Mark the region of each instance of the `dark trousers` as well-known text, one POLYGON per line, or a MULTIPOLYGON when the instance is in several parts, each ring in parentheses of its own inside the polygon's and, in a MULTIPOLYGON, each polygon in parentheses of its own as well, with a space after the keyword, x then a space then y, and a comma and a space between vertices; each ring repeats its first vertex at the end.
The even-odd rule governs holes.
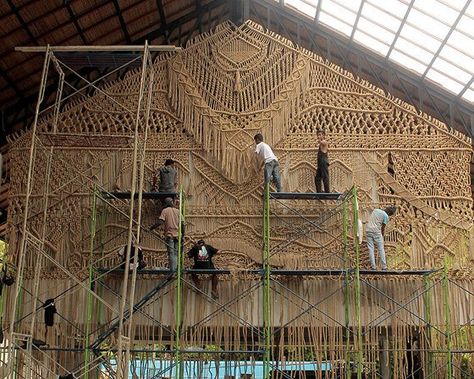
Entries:
MULTIPOLYGON (((216 293, 217 292, 218 282, 218 278, 216 274, 211 274, 211 285, 212 283, 211 289, 212 293, 216 293)), ((198 289, 201 289, 201 281, 198 274, 194 273, 191 274, 192 278, 192 279, 195 285, 198 289)))
POLYGON ((321 184, 323 184, 325 193, 329 193, 330 192, 329 185, 329 165, 319 165, 316 172, 315 181, 316 191, 317 193, 321 193, 322 188, 321 184))

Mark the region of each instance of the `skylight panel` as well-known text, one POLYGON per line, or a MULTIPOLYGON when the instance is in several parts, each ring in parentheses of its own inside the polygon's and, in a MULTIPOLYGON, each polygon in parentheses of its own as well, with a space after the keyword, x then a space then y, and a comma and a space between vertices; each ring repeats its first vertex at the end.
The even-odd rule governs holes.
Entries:
POLYGON ((328 13, 337 18, 344 21, 350 25, 354 25, 357 16, 357 12, 348 9, 333 1, 329 0, 324 0, 321 4, 321 11, 328 13))
POLYGON ((285 5, 287 5, 292 8, 293 8, 302 13, 312 18, 314 18, 316 14, 316 1, 312 1, 311 3, 314 2, 314 6, 310 5, 310 2, 311 1, 295 0, 285 0, 285 5))
POLYGON ((358 29, 354 35, 354 40, 364 45, 370 49, 375 51, 385 56, 389 50, 390 44, 387 44, 371 35, 368 34, 358 29))
POLYGON ((325 12, 321 11, 319 15, 319 21, 324 24, 325 24, 331 28, 344 34, 347 36, 351 36, 353 28, 353 24, 349 24, 342 21, 325 12))
MULTIPOLYGON (((428 51, 436 52, 439 48, 442 42, 422 31, 409 25, 405 24, 402 29, 400 34, 404 39, 409 41, 420 42, 428 51)), ((398 45, 398 40, 397 43, 398 45)))
POLYGON ((445 24, 452 25, 455 21, 459 14, 459 10, 456 10, 438 1, 434 0, 415 0, 414 6, 417 10, 445 23, 445 24))
POLYGON ((466 0, 437 0, 437 1, 446 5, 455 10, 459 11, 465 6, 466 2, 466 0))
POLYGON ((400 51, 409 56, 415 58, 424 64, 428 65, 434 56, 434 52, 430 52, 426 50, 420 45, 407 40, 403 38, 399 38, 395 44, 394 49, 400 51))
POLYGON ((404 2, 397 0, 384 0, 383 3, 378 0, 367 0, 364 5, 364 9, 368 4, 372 7, 379 8, 384 11, 393 15, 397 18, 401 20, 403 19, 405 14, 408 7, 404 2), (382 7, 379 6, 382 5, 382 7))
POLYGON ((365 3, 362 9, 362 17, 370 20, 374 20, 392 30, 393 30, 395 34, 401 24, 401 20, 387 13, 380 10, 380 9, 373 6, 369 3, 365 3))
POLYGON ((464 85, 452 79, 441 73, 436 71, 437 70, 430 69, 427 74, 426 77, 439 84, 454 93, 457 94, 464 88, 464 85))
POLYGON ((451 53, 457 51, 466 55, 469 57, 474 58, 474 39, 465 37, 461 34, 454 31, 451 35, 443 49, 451 53))
POLYGON ((472 88, 466 91, 462 97, 464 99, 470 102, 474 102, 474 89, 472 88))
MULTIPOLYGON (((370 0, 346 0, 283 0, 283 3, 313 18, 320 4, 318 22, 348 37, 353 36, 354 41, 384 56, 390 52, 388 59, 417 73, 459 95, 472 78, 474 67, 474 1, 464 0, 413 0, 370 0), (360 18, 356 19, 360 9, 360 18), (459 16, 464 9, 464 15, 459 16)), ((474 89, 470 87, 462 97, 472 102, 474 89)))
POLYGON ((390 46, 395 36, 395 33, 389 31, 373 22, 361 17, 357 25, 357 29, 364 32, 368 35, 376 36, 378 40, 382 41, 386 44, 390 46))
POLYGON ((432 68, 442 73, 443 73, 457 81, 465 85, 468 83, 472 76, 472 74, 461 69, 455 65, 439 57, 433 62, 432 68))
POLYGON ((474 18, 474 4, 471 0, 471 2, 467 9, 466 10, 465 14, 473 18, 474 18))
POLYGON ((462 16, 458 23, 456 27, 456 30, 469 37, 474 38, 474 18, 472 18, 466 15, 462 16))
POLYGON ((469 55, 474 53, 474 39, 468 37, 463 34, 456 31, 453 31, 453 32, 447 42, 448 45, 460 51, 469 55))
POLYGON ((450 28, 441 22, 428 15, 421 12, 415 9, 412 9, 409 14, 407 18, 407 22, 429 32, 430 34, 443 40, 447 34, 449 32, 450 28))
POLYGON ((350 10, 352 10, 353 13, 357 14, 359 10, 361 2, 361 0, 348 1, 346 0, 323 0, 325 1, 321 4, 323 5, 326 2, 330 2, 338 4, 350 10))
POLYGON ((474 66, 474 50, 469 56, 460 51, 453 48, 449 46, 444 46, 444 47, 438 56, 448 62, 453 63, 468 72, 472 73, 474 66))
POLYGON ((426 70, 427 66, 427 65, 420 62, 408 56, 397 50, 393 50, 390 56, 390 59, 403 66, 420 74, 421 74, 426 70))

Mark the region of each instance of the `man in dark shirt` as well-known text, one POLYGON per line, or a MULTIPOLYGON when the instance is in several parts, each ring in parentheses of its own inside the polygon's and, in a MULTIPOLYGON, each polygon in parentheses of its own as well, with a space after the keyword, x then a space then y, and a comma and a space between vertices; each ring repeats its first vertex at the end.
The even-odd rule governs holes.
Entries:
POLYGON ((330 192, 329 185, 329 168, 328 147, 328 143, 326 140, 326 136, 324 131, 318 129, 317 133, 318 143, 319 141, 317 160, 317 169, 315 179, 316 192, 320 194, 322 188, 321 183, 324 187, 324 192, 328 193, 330 192))
MULTIPOLYGON (((194 264, 193 269, 215 269, 212 260, 213 256, 219 251, 210 245, 206 244, 204 240, 199 240, 195 246, 187 253, 190 258, 194 258, 194 264)), ((212 287, 211 294, 214 299, 218 299, 218 295, 217 288, 218 282, 217 275, 213 273, 211 278, 212 282, 212 287)), ((197 273, 192 273, 192 278, 197 288, 201 290, 201 283, 197 273)))
POLYGON ((55 299, 51 298, 52 299, 48 299, 43 303, 44 313, 44 322, 46 327, 45 332, 45 341, 47 341, 47 337, 49 328, 54 326, 54 316, 57 312, 57 310, 55 306, 55 299))

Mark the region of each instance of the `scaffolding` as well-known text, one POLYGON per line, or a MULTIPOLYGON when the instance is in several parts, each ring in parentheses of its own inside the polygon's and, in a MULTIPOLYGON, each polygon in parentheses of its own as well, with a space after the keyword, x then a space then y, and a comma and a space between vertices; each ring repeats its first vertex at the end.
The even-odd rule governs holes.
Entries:
MULTIPOLYGON (((142 378, 204 378, 205 369, 215 377, 256 378, 388 377, 395 362, 405 361, 406 377, 463 377, 470 370, 463 366, 463 356, 474 354, 465 346, 470 342, 472 320, 455 320, 457 327, 453 328, 453 316, 448 304, 449 293, 457 288, 469 298, 474 294, 450 278, 447 260, 444 266, 428 270, 374 271, 364 269, 361 260, 358 193, 355 187, 344 193, 321 194, 309 193, 273 193, 267 185, 263 191, 262 248, 262 267, 243 270, 232 299, 216 299, 188 278, 192 274, 235 276, 231 269, 196 270, 186 268, 182 227, 187 212, 184 190, 179 191, 180 217, 177 271, 162 268, 131 269, 130 262, 138 261, 138 246, 143 238, 160 239, 157 235, 149 232, 143 220, 145 201, 154 209, 156 200, 169 195, 146 191, 144 170, 154 74, 151 52, 170 51, 170 47, 140 47, 116 48, 46 48, 43 72, 35 119, 30 133, 31 141, 18 248, 11 265, 16 269, 16 280, 8 310, 9 327, 2 359, 9 376, 17 378, 52 378, 60 374, 72 374, 78 378, 114 377, 125 378, 133 373, 142 378), (63 86, 67 85, 65 70, 74 72, 56 53, 119 51, 136 52, 128 63, 118 54, 120 70, 131 64, 141 71, 136 109, 126 109, 133 117, 133 129, 123 126, 124 134, 111 136, 110 145, 132 147, 130 192, 113 191, 113 184, 91 179, 91 172, 75 172, 68 183, 52 189, 50 180, 55 148, 69 138, 57 130, 57 120, 64 101, 90 87, 107 97, 95 81, 87 81, 83 89, 74 89, 71 95, 63 96, 63 86), (90 215, 90 235, 81 237, 81 242, 88 245, 86 265, 73 272, 48 249, 48 211, 74 194, 64 192, 64 187, 72 183, 75 191, 89 191, 91 195, 83 210, 90 215), (69 285, 59 289, 55 300, 75 296, 81 303, 83 316, 63 321, 73 333, 61 337, 62 344, 52 346, 36 338, 38 312, 43 311, 44 295, 40 288, 45 268, 53 268, 64 275, 69 285), (37 129, 44 93, 50 66, 59 74, 57 99, 52 109, 52 129, 47 132, 37 129), (304 251, 308 241, 317 246, 315 257, 304 270, 281 266, 280 256, 289 251, 304 251), (409 278, 415 285, 401 298, 391 295, 391 284, 382 285, 380 278, 409 278), (105 248, 118 242, 126 244, 125 268, 121 269, 115 253, 105 248), (220 325, 223 336, 212 335, 211 324, 219 314, 235 328, 227 333, 225 325, 220 325), (197 296, 207 301, 206 314, 189 317, 197 296), (36 261, 33 278, 25 278, 26 262, 36 261), (256 303, 255 315, 247 315, 243 302, 256 303), (443 324, 432 313, 442 301, 443 324), (398 341, 393 337, 411 337, 416 328, 417 341, 398 341), (37 192, 39 175, 46 178, 41 192, 37 192), (276 308, 287 317, 283 320, 276 320, 276 308), (107 224, 127 225, 119 232, 107 224), (464 345, 455 337, 463 333, 467 336, 464 345), (32 218, 42 229, 31 227, 32 218), (382 346, 374 346, 374 340, 382 340, 382 346), (88 189, 81 188, 82 180, 88 183, 88 189), (145 284, 136 278, 150 278, 145 284), (330 342, 342 340, 341 347, 330 342), (275 302, 277 297, 286 303, 275 302)), ((82 137, 92 144, 103 143, 90 136, 82 137)), ((111 97, 110 102, 119 108, 124 106, 111 97)), ((66 169, 72 170, 71 162, 63 162, 66 169)), ((307 259, 303 253, 296 259, 307 259)))

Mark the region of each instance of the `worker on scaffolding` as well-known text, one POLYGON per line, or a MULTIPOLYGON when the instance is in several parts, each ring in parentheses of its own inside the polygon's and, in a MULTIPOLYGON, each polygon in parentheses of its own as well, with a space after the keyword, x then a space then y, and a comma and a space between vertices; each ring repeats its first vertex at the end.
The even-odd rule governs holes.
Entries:
POLYGON ((269 145, 263 142, 263 135, 259 133, 254 136, 254 140, 256 145, 255 153, 256 153, 259 160, 260 165, 260 169, 264 166, 264 185, 270 182, 270 179, 273 178, 273 181, 276 187, 277 192, 282 192, 280 169, 278 160, 276 156, 269 145))
POLYGON ((329 168, 328 147, 328 143, 326 139, 326 133, 322 130, 318 130, 317 133, 318 144, 319 142, 317 157, 317 168, 315 178, 315 185, 317 194, 322 192, 322 186, 323 184, 325 194, 330 192, 329 185, 329 168))
POLYGON ((386 258, 384 248, 384 238, 385 226, 388 224, 390 216, 394 215, 396 211, 396 206, 389 206, 383 210, 381 209, 374 209, 371 214, 367 223, 366 232, 366 237, 369 257, 372 270, 376 270, 376 266, 374 252, 374 245, 376 243, 380 258, 382 270, 387 270, 386 258))
POLYGON ((174 166, 175 161, 172 159, 166 159, 164 166, 159 169, 157 175, 154 176, 153 181, 153 188, 156 189, 156 185, 157 177, 159 177, 159 181, 158 192, 163 193, 175 194, 177 187, 177 172, 174 166))
MULTIPOLYGON (((214 265, 212 261, 212 257, 218 253, 218 249, 217 249, 210 245, 206 244, 204 240, 200 239, 190 250, 187 256, 194 259, 194 264, 193 269, 200 270, 213 270, 215 269, 214 265)), ((218 293, 217 289, 218 283, 218 279, 216 274, 212 272, 211 276, 211 280, 212 286, 211 291, 211 295, 213 299, 218 299, 218 293)), ((191 273, 192 279, 196 287, 200 290, 201 288, 201 283, 199 277, 197 273, 191 273)))
POLYGON ((159 226, 162 226, 164 230, 164 238, 168 254, 169 268, 172 272, 177 270, 179 228, 180 216, 179 210, 175 207, 175 202, 170 196, 164 199, 164 207, 159 217, 158 222, 151 226, 149 230, 153 230, 159 226))

